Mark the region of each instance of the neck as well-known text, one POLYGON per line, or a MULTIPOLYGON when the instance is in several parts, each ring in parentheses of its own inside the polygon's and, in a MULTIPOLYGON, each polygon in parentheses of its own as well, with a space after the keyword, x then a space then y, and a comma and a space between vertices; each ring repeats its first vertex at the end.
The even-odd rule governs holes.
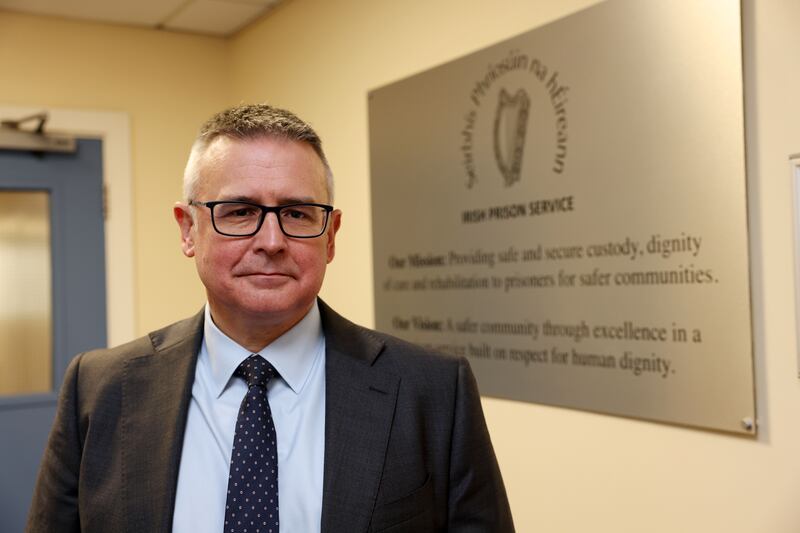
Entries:
POLYGON ((214 306, 209 302, 210 313, 214 323, 224 334, 241 346, 253 353, 259 352, 278 338, 291 329, 305 317, 310 308, 287 319, 271 316, 242 314, 226 312, 225 306, 214 306))

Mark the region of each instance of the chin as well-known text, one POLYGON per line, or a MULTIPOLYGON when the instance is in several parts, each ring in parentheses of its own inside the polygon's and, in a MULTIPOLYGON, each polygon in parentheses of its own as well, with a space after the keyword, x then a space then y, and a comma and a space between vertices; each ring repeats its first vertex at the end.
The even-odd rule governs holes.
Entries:
MULTIPOLYGON (((268 286, 260 286, 249 280, 244 283, 234 283, 219 287, 214 290, 207 290, 208 299, 213 308, 221 307, 227 310, 227 314, 233 319, 237 316, 251 320, 270 322, 280 322, 297 320, 305 314, 314 302, 319 289, 315 284, 301 287, 294 279, 287 283, 278 283, 276 287, 268 286)), ((259 283, 272 283, 262 279, 259 283)))
POLYGON ((283 316, 289 318, 296 314, 305 314, 315 300, 315 296, 310 299, 297 296, 291 297, 286 295, 272 294, 268 294, 253 298, 249 298, 235 305, 249 313, 255 315, 275 315, 276 317, 283 316))

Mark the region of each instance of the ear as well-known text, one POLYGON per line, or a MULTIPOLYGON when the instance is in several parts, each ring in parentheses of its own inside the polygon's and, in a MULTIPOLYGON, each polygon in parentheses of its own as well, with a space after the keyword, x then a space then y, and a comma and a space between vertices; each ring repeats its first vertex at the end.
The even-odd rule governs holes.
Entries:
POLYGON ((186 257, 194 257, 195 253, 194 232, 194 224, 191 211, 188 205, 178 202, 173 206, 173 215, 179 227, 181 236, 181 247, 183 252, 186 257))
POLYGON ((326 234, 327 241, 326 245, 327 259, 327 263, 329 263, 333 260, 335 253, 335 237, 340 227, 342 214, 341 210, 335 209, 330 215, 329 226, 330 226, 326 234))

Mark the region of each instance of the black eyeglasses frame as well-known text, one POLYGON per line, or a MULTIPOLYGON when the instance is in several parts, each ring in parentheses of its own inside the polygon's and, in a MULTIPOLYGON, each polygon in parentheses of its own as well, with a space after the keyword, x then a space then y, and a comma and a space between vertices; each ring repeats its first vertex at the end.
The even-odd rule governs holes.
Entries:
POLYGON ((233 237, 251 237, 258 233, 263 225, 263 223, 268 213, 275 213, 280 229, 285 236, 298 239, 305 239, 316 238, 324 234, 327 228, 330 214, 333 210, 333 206, 325 204, 304 202, 305 203, 295 203, 276 206, 267 206, 246 201, 232 200, 226 200, 202 202, 194 200, 190 200, 187 205, 194 206, 203 206, 209 208, 213 227, 216 232, 224 236, 233 237), (259 208, 261 212, 256 228, 253 232, 245 234, 232 234, 223 232, 217 227, 214 212, 214 207, 220 204, 239 204, 259 208), (286 231, 283 226, 280 215, 280 211, 287 208, 297 207, 298 206, 309 206, 321 208, 325 211, 325 219, 320 232, 314 235, 300 236, 291 234, 286 231))

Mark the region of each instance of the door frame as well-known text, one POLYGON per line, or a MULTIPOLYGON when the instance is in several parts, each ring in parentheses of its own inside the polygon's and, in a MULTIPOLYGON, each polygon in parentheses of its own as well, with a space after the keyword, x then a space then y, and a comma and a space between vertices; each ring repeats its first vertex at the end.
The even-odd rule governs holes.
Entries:
MULTIPOLYGON (((132 195, 130 121, 127 113, 121 112, 77 110, 53 108, 45 106, 36 107, 0 105, 0 119, 16 119, 44 111, 49 115, 45 130, 102 139, 103 177, 107 215, 105 221, 106 312, 108 345, 112 347, 136 338, 134 282, 132 195)), ((60 383, 55 383, 53 388, 57 389, 60 383)))

